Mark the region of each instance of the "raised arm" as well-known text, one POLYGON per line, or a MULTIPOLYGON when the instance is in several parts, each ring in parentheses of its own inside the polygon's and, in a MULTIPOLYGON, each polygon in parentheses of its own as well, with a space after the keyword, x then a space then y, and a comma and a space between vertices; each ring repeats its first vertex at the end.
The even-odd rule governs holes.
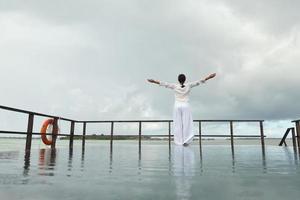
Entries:
POLYGON ((175 88, 175 84, 173 84, 165 82, 152 79, 148 79, 147 78, 148 82, 156 84, 160 85, 158 86, 163 86, 170 89, 174 89, 175 88))
POLYGON ((216 75, 216 73, 212 73, 214 74, 211 74, 205 78, 200 80, 195 81, 190 83, 190 87, 194 87, 200 85, 200 84, 204 84, 207 80, 214 78, 216 75))

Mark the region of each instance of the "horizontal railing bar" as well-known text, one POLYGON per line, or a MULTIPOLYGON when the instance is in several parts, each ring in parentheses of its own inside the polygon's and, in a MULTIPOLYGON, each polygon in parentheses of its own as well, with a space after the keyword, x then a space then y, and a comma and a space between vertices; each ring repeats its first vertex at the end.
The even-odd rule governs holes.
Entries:
MULTIPOLYGON (((165 122, 173 122, 173 120, 104 120, 100 121, 75 121, 78 123, 112 123, 110 122, 119 123, 137 123, 141 122, 146 123, 165 122)), ((262 122, 265 120, 193 120, 193 122, 262 122)))
MULTIPOLYGON (((201 137, 231 137, 231 135, 201 135, 201 137)), ((261 137, 261 135, 233 135, 233 137, 261 137)), ((200 135, 196 135, 194 136, 198 136, 200 135)), ((264 137, 266 137, 265 134, 264 137)))
POLYGON ((44 117, 57 118, 61 120, 68 121, 75 121, 76 123, 76 120, 74 120, 62 117, 50 115, 36 112, 32 112, 32 111, 25 110, 14 108, 9 107, 0 105, 0 109, 16 112, 28 114, 33 114, 35 115, 44 117))
POLYGON ((299 120, 294 120, 291 122, 300 122, 300 118, 299 120))
POLYGON ((264 122, 264 120, 192 120, 195 122, 264 122))
POLYGON ((118 123, 132 123, 147 122, 172 122, 172 120, 110 120, 112 121, 106 120, 102 120, 104 121, 77 121, 77 123, 113 123, 111 122, 118 123))
MULTIPOLYGON (((17 134, 22 135, 27 135, 27 132, 17 131, 0 131, 0 134, 12 134, 19 135, 17 134)), ((58 136, 70 136, 70 134, 55 134, 58 136)), ((41 133, 37 132, 33 132, 32 135, 41 135, 41 133)), ((46 135, 50 135, 51 137, 52 133, 46 133, 46 135)), ((76 136, 83 136, 81 135, 73 135, 76 136)))
MULTIPOLYGON (((230 135, 201 135, 201 137, 231 137, 230 135)), ((234 135, 233 137, 261 137, 261 135, 234 135)), ((157 137, 168 137, 169 135, 143 135, 141 136, 157 137)), ((113 135, 116 136, 124 136, 128 137, 133 136, 137 136, 138 138, 138 135, 113 135)), ((195 137, 199 137, 199 135, 194 135, 195 137)), ((174 135, 170 135, 172 137, 174 137, 174 135)), ((104 136, 108 136, 110 135, 106 135, 104 136)), ((266 137, 265 135, 264 137, 266 137)))

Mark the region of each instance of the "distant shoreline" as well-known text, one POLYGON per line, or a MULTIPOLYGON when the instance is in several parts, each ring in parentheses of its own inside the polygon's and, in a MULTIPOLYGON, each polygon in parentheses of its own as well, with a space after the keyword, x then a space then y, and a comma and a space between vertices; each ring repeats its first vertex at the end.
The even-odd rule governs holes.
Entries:
MULTIPOLYGON (((203 145, 231 145, 231 141, 230 138, 202 138, 201 143, 203 145)), ((261 138, 234 138, 233 145, 261 145, 261 138)), ((169 141, 169 137, 160 137, 142 136, 141 138, 143 143, 155 143, 159 142, 167 145, 169 141)), ((98 135, 94 136, 88 135, 90 136, 86 136, 86 143, 93 142, 101 141, 106 142, 110 142, 110 135, 104 135, 102 136, 98 135)), ((118 142, 138 142, 139 136, 117 136, 117 135, 113 137, 113 141, 118 142)), ((26 137, 0 137, 0 144, 7 144, 13 142, 13 141, 18 142, 18 141, 23 143, 26 141, 26 137)), ((278 146, 282 138, 265 138, 265 145, 272 146, 278 146)), ((69 137, 58 137, 56 141, 60 141, 64 143, 69 143, 69 137)), ((82 143, 82 136, 74 136, 74 142, 78 143, 82 143)), ((35 137, 31 140, 39 144, 43 142, 40 137, 35 137)), ((286 142, 289 147, 293 145, 291 138, 286 138, 286 142)), ((199 145, 199 138, 195 138, 193 141, 193 145, 199 145)), ((171 138, 171 143, 174 144, 173 138, 171 138)))

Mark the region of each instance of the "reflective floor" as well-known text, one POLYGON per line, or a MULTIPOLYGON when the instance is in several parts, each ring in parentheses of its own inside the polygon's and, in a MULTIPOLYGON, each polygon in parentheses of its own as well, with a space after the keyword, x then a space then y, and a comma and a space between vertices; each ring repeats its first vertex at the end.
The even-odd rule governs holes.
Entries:
POLYGON ((60 141, 56 150, 49 149, 38 143, 33 145, 31 152, 25 153, 23 149, 24 140, 7 142, 0 141, 0 199, 41 199, 128 199, 231 199, 273 199, 298 199, 300 195, 300 172, 299 157, 291 147, 266 146, 265 154, 262 154, 261 145, 236 145, 233 154, 229 145, 204 145, 201 150, 197 144, 188 147, 174 146, 169 147, 167 142, 158 142, 146 141, 142 143, 142 147, 140 153, 136 141, 115 141, 112 150, 107 141, 87 141, 84 150, 81 146, 79 141, 75 142, 73 150, 68 149, 68 141, 60 141))

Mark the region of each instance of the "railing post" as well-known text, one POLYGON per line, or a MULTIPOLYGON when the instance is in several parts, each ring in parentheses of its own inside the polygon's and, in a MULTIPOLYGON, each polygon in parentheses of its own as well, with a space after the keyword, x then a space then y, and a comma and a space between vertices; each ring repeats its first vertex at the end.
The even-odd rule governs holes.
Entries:
POLYGON ((264 132, 263 121, 258 122, 260 123, 260 127, 261 141, 262 148, 263 154, 264 156, 265 151, 265 147, 264 136, 264 132))
POLYGON ((197 122, 199 123, 199 147, 200 153, 199 151, 200 155, 200 159, 201 167, 201 173, 202 171, 202 167, 203 167, 202 163, 203 165, 202 160, 202 122, 201 121, 197 122))
POLYGON ((141 152, 141 142, 142 128, 142 123, 143 122, 139 121, 139 152, 141 152))
POLYGON ((296 133, 297 141, 298 149, 299 155, 300 153, 300 121, 296 121, 295 123, 296 133))
MULTIPOLYGON (((288 128, 285 133, 279 144, 279 146, 282 146, 282 144, 285 144, 286 147, 287 145, 285 141, 290 131, 292 130, 292 134, 296 134, 294 132, 294 128, 288 128)), ((293 140, 295 139, 294 137, 293 140)))
POLYGON ((70 131, 70 135, 69 148, 72 149, 73 149, 73 145, 74 135, 75 123, 73 120, 71 123, 70 131))
POLYGON ((299 156, 300 158, 300 121, 295 121, 296 134, 298 149, 297 147, 299 156))
POLYGON ((33 130, 34 114, 29 114, 28 119, 27 131, 26 142, 25 150, 28 151, 32 150, 31 149, 32 135, 33 130))
POLYGON ((52 141, 51 148, 54 149, 55 149, 56 146, 56 142, 58 130, 58 119, 56 118, 54 118, 53 121, 52 137, 52 141))
POLYGON ((112 120, 111 124, 111 128, 110 141, 110 147, 112 151, 113 141, 114 127, 114 123, 112 120))
POLYGON ((233 139, 234 141, 233 132, 233 121, 230 121, 230 130, 231 144, 231 148, 233 154, 234 152, 234 143, 233 139))
POLYGON ((296 140, 295 132, 295 128, 290 129, 292 130, 292 140, 294 152, 297 153, 297 149, 296 140))
POLYGON ((169 141, 168 140, 169 144, 169 148, 171 148, 171 123, 169 120, 168 125, 168 139, 169 141))
POLYGON ((202 125, 200 120, 199 122, 199 145, 201 150, 202 146, 202 126, 201 128, 202 125))
POLYGON ((85 146, 85 142, 86 130, 86 122, 84 122, 83 125, 83 131, 82 144, 82 148, 86 147, 85 146))

